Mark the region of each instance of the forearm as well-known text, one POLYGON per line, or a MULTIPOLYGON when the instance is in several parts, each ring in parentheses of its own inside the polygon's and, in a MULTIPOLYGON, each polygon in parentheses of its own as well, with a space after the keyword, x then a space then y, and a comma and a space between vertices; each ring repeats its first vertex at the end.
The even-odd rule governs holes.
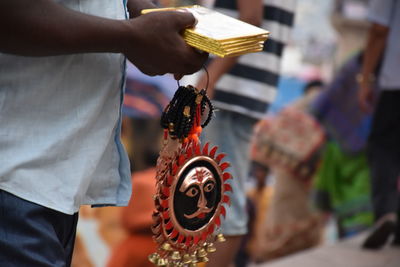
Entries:
MULTIPOLYGON (((207 68, 209 75, 209 84, 208 95, 212 98, 214 94, 214 88, 219 79, 233 67, 236 63, 238 58, 236 57, 229 57, 227 58, 216 58, 209 64, 207 68)), ((203 80, 207 78, 208 77, 204 77, 203 80)))
MULTIPOLYGON (((237 0, 237 3, 239 15, 239 19, 250 24, 258 26, 261 24, 263 16, 263 4, 262 0, 237 0)), ((214 87, 217 82, 224 74, 229 72, 232 67, 237 63, 239 57, 230 57, 228 58, 219 58, 215 59, 210 63, 208 67, 209 77, 209 84, 208 95, 212 98, 214 94, 214 87)), ((203 75, 198 82, 198 86, 204 88, 206 85, 207 76, 203 75)))
POLYGON ((361 73, 362 80, 359 82, 365 83, 367 86, 371 82, 374 72, 383 54, 385 48, 387 36, 388 28, 377 24, 373 24, 370 29, 367 43, 363 58, 363 63, 361 73))
MULTIPOLYGON (((82 53, 101 52, 122 53, 145 74, 152 75, 161 75, 167 73, 182 75, 191 74, 199 70, 207 59, 208 54, 200 54, 186 44, 180 33, 187 27, 192 27, 195 22, 193 14, 173 11, 156 12, 140 16, 127 20, 108 19, 89 15, 66 8, 52 0, 13 0, 11 1, 0 1, 0 34, 2 38, 0 45, 0 52, 8 53, 26 56, 45 56, 82 53)), ((141 0, 144 6, 145 1, 141 0)))
MULTIPOLYGON (((239 13, 239 19, 247 23, 252 24, 256 26, 260 26, 262 19, 263 15, 262 0, 237 0, 238 9, 239 13)), ((215 72, 213 79, 218 80, 223 74, 228 72, 236 63, 239 57, 231 57, 229 58, 225 58, 214 60, 210 66, 210 70, 215 72)), ((211 76, 210 79, 211 81, 211 76)))
POLYGON ((239 19, 245 22, 256 26, 260 26, 262 22, 263 16, 263 1, 261 0, 237 0, 237 2, 239 13, 239 19))
POLYGON ((128 29, 125 21, 102 18, 85 14, 68 9, 50 0, 13 0, 13 1, 0 1, 0 33, 3 39, 0 43, 0 51, 2 52, 27 56, 43 56, 90 52, 122 52, 128 29))

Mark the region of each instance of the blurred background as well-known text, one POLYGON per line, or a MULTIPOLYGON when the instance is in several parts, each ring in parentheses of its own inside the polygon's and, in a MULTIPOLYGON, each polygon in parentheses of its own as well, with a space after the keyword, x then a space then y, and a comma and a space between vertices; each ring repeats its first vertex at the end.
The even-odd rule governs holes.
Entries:
MULTIPOLYGON (((314 149, 318 162, 302 187, 305 193, 307 209, 311 217, 318 217, 318 226, 313 226, 311 231, 318 231, 318 242, 288 250, 290 236, 272 252, 268 249, 256 253, 251 250, 261 242, 269 242, 268 239, 258 240, 251 236, 242 248, 247 258, 245 263, 239 261, 231 266, 295 266, 299 267, 326 266, 400 266, 400 251, 390 248, 380 252, 362 252, 359 245, 365 232, 373 223, 370 201, 369 171, 365 160, 365 142, 370 126, 370 118, 357 117, 358 111, 353 111, 356 97, 354 82, 351 89, 346 88, 347 84, 335 83, 335 79, 348 73, 354 81, 356 73, 350 69, 343 72, 341 68, 356 58, 365 46, 369 24, 367 20, 368 0, 297 0, 294 24, 290 39, 283 53, 281 73, 276 98, 265 114, 267 122, 273 123, 282 117, 291 120, 290 114, 282 115, 281 111, 302 99, 311 91, 321 95, 318 100, 306 103, 307 114, 311 114, 318 123, 319 128, 312 133, 324 135, 325 143, 314 149), (350 116, 357 132, 347 132, 341 122, 350 116), (336 113, 325 112, 325 118, 321 115, 328 102, 336 113)), ((155 164, 160 148, 162 131, 159 122, 161 112, 168 103, 177 87, 177 83, 171 75, 148 77, 129 64, 127 71, 126 93, 124 102, 123 141, 132 163, 133 197, 128 208, 95 208, 85 207, 81 208, 73 267, 132 266, 151 266, 146 257, 155 250, 150 231, 154 189, 155 164)), ((270 167, 260 177, 250 172, 247 187, 249 203, 253 203, 253 224, 248 226, 253 235, 265 234, 265 226, 269 216, 279 216, 279 212, 287 213, 303 207, 293 207, 287 210, 279 210, 280 204, 273 208, 274 214, 268 212, 270 205, 275 205, 271 199, 276 186, 287 186, 288 195, 296 195, 295 189, 289 187, 291 182, 284 180, 270 167)), ((212 1, 159 0, 158 5, 166 7, 198 4, 211 7, 212 1)), ((196 84, 197 74, 182 78, 180 84, 196 84)), ((268 142, 280 142, 271 138, 268 142)), ((275 164, 272 158, 267 164, 275 164)), ((297 127, 293 121, 294 132, 297 127)))

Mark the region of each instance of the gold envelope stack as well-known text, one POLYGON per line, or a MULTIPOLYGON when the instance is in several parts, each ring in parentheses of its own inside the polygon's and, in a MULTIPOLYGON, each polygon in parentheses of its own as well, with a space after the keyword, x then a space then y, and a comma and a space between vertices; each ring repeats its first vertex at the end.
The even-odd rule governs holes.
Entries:
POLYGON ((265 30, 241 21, 237 19, 227 16, 215 11, 201 6, 195 5, 195 6, 171 8, 147 9, 142 11, 143 14, 156 11, 176 11, 183 10, 191 12, 196 18, 198 22, 194 28, 186 29, 183 34, 183 37, 188 44, 196 48, 221 57, 237 56, 249 53, 262 51, 264 43, 267 39, 269 35, 269 32, 265 30))

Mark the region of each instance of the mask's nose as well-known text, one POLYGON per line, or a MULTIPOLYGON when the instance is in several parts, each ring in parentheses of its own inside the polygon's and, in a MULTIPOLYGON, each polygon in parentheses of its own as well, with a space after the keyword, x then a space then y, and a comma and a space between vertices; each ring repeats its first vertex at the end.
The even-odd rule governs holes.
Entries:
POLYGON ((205 197, 203 189, 201 187, 200 192, 200 194, 199 199, 197 205, 200 211, 201 210, 202 210, 206 208, 207 202, 206 198, 205 197))

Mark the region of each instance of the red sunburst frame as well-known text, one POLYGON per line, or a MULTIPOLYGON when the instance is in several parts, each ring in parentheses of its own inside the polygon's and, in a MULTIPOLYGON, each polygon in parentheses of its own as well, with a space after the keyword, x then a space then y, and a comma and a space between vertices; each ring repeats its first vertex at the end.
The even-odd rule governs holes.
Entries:
POLYGON ((168 170, 164 172, 162 176, 158 177, 157 186, 157 194, 155 198, 156 210, 153 215, 154 224, 152 228, 155 240, 160 246, 165 243, 169 243, 173 250, 180 251, 186 253, 191 253, 207 242, 209 242, 215 231, 221 224, 221 217, 226 215, 226 209, 224 205, 230 205, 230 198, 226 193, 233 190, 227 181, 232 178, 231 174, 224 171, 231 165, 227 162, 221 162, 226 155, 222 153, 218 154, 216 145, 209 150, 209 143, 206 143, 202 149, 199 142, 191 141, 183 144, 173 159, 168 165, 168 170), (178 222, 174 208, 174 196, 178 181, 180 176, 189 165, 197 161, 201 161, 206 162, 215 169, 218 174, 219 184, 219 201, 214 206, 215 210, 207 222, 197 229, 187 229, 178 222))

